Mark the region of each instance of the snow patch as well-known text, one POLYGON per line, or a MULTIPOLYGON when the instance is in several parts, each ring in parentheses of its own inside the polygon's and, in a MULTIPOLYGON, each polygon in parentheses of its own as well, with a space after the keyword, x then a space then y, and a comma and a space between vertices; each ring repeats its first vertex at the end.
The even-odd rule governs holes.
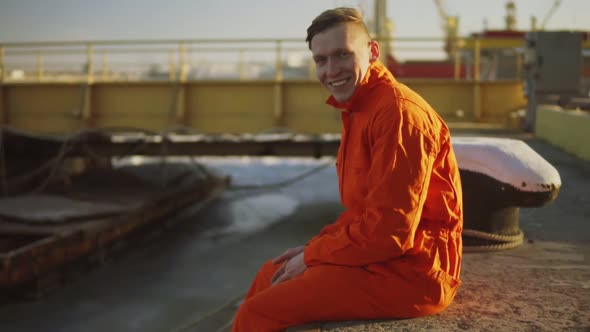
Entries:
POLYGON ((521 191, 534 192, 550 191, 561 186, 561 180, 558 171, 548 162, 535 151, 522 141, 514 139, 486 137, 454 137, 452 143, 460 169, 481 173, 513 186, 521 191))

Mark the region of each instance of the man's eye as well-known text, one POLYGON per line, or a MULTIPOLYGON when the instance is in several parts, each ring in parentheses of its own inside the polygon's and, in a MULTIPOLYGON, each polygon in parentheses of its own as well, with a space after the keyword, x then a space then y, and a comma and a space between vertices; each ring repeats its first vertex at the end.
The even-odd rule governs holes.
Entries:
POLYGON ((337 55, 341 58, 344 58, 348 56, 350 54, 347 52, 342 52, 337 55))
POLYGON ((315 63, 317 64, 321 64, 325 63, 326 59, 324 58, 318 58, 314 59, 315 63))

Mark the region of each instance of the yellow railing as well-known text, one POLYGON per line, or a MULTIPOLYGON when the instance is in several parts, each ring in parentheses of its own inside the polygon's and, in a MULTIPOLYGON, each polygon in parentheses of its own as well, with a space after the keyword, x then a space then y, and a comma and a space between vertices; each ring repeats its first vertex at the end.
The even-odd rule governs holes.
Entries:
MULTIPOLYGON (((305 45, 301 39, 201 39, 197 40, 125 40, 13 43, 0 43, 0 81, 80 81, 155 80, 159 79, 158 74, 166 73, 165 78, 169 80, 187 81, 189 65, 195 69, 202 67, 223 64, 224 59, 230 58, 235 64, 235 79, 247 79, 245 54, 263 54, 264 62, 272 63, 274 56, 275 73, 271 79, 281 80, 283 76, 282 66, 285 61, 283 57, 285 51, 306 52, 305 45), (196 54, 200 55, 208 54, 218 58, 217 64, 206 60, 204 64, 194 64, 189 61, 196 54), (62 63, 53 63, 53 71, 46 59, 58 57, 62 63), (159 69, 165 62, 167 68, 158 72, 149 72, 149 66, 159 69), (148 68, 142 68, 139 75, 136 68, 143 65, 148 68), (237 55, 237 59, 232 59, 229 55, 237 55), (293 44, 299 45, 295 47, 284 46, 293 44), (99 55, 99 64, 94 55, 99 55), (76 70, 71 66, 80 66, 76 70)), ((306 78, 312 71, 306 69, 306 78)), ((221 74, 227 74, 227 70, 221 74)))
MULTIPOLYGON (((271 39, 267 38, 245 39, 130 40, 0 43, 0 81, 19 82, 77 81, 81 82, 135 80, 162 80, 179 81, 226 78, 238 80, 261 79, 277 80, 290 79, 314 79, 314 67, 307 46, 302 38, 271 39), (212 68, 217 71, 217 76, 209 72, 212 68)), ((509 79, 520 79, 522 70, 522 56, 524 41, 519 39, 495 38, 461 38, 450 43, 456 47, 449 56, 443 50, 445 43, 444 38, 418 37, 399 37, 380 41, 383 50, 391 50, 392 54, 403 60, 426 59, 446 60, 454 65, 453 74, 449 79, 488 80, 495 78, 482 75, 495 65, 492 60, 483 56, 483 52, 489 53, 501 50, 512 50, 515 58, 514 76, 509 79), (467 75, 461 75, 462 70, 467 71, 467 75)), ((583 47, 590 50, 590 41, 585 41, 583 47)))
MULTIPOLYGON (((280 81, 284 79, 315 79, 314 66, 305 42, 301 38, 271 39, 259 38, 255 39, 198 39, 176 40, 124 40, 0 43, 0 82, 37 82, 72 81, 80 82, 137 80, 160 80, 181 81, 207 79, 232 79, 236 80, 263 79, 280 81)), ((458 80, 462 78, 477 80, 481 69, 478 41, 460 40, 453 43, 459 47, 452 57, 447 56, 443 50, 445 40, 441 38, 418 37, 400 38, 380 40, 395 56, 404 60, 423 59, 448 61, 454 66, 452 78, 458 80), (468 76, 461 76, 461 67, 469 72, 468 76)))
MULTIPOLYGON (((315 69, 306 42, 298 39, 233 39, 86 41, 19 43, 0 43, 0 124, 42 132, 63 132, 90 127, 128 126, 154 130, 176 126, 191 128, 205 132, 254 132, 273 127, 284 127, 307 133, 334 132, 340 130, 338 116, 323 103, 327 95, 315 79, 315 69)), ((473 46, 467 47, 465 41, 458 40, 450 58, 443 50, 445 39, 420 37, 379 40, 384 49, 388 49, 401 61, 416 59, 441 60, 450 71, 441 79, 399 77, 401 81, 421 93, 445 119, 460 121, 505 122, 510 112, 525 105, 521 81, 516 78, 492 81, 486 73, 485 43, 475 39, 473 46)))

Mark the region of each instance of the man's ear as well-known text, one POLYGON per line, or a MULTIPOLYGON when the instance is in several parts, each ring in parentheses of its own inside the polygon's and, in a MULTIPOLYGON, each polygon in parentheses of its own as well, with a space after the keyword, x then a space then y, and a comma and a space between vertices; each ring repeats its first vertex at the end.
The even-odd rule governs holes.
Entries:
POLYGON ((372 40, 369 43, 370 58, 369 59, 371 63, 379 59, 380 54, 379 45, 377 41, 372 40))

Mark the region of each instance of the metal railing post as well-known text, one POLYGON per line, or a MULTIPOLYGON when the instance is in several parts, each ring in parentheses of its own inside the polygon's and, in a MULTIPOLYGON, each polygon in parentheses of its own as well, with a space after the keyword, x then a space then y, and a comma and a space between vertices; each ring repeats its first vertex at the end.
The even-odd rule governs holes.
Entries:
POLYGON ((275 80, 278 81, 282 81, 283 77, 282 68, 282 41, 277 39, 276 44, 276 54, 275 75, 275 80))
POLYGON ((0 44, 0 83, 4 81, 5 74, 4 59, 4 49, 0 44))
POLYGON ((87 83, 89 83, 89 84, 93 82, 93 47, 92 43, 88 43, 87 46, 87 83))
POLYGON ((186 80, 187 73, 186 72, 186 44, 184 41, 180 43, 179 48, 179 78, 180 82, 185 82, 186 80))
POLYGON ((239 61, 238 66, 239 76, 239 80, 242 81, 246 79, 246 73, 244 59, 244 53, 245 53, 243 49, 240 49, 239 52, 239 61))
POLYGON ((101 74, 102 81, 107 81, 108 79, 108 68, 107 57, 107 53, 105 50, 102 54, 102 65, 101 63, 102 76, 101 74))
POLYGON ((37 57, 37 79, 39 82, 42 81, 43 77, 43 71, 44 73, 43 64, 43 56, 41 51, 39 51, 37 57))
POLYGON ((275 72, 274 95, 274 108, 275 122, 275 126, 280 127, 283 125, 283 86, 282 82, 283 78, 282 67, 282 41, 277 39, 276 44, 276 57, 275 72))
POLYGON ((175 65, 174 52, 172 51, 170 51, 169 56, 169 79, 170 81, 174 81, 175 79, 175 72, 176 70, 175 65))
POLYGON ((474 48, 474 69, 473 67, 474 73, 474 80, 476 81, 480 81, 480 67, 481 57, 480 59, 481 53, 481 41, 479 37, 475 39, 474 48))
POLYGON ((458 43, 457 41, 454 42, 455 48, 455 49, 453 53, 454 67, 454 80, 460 80, 461 76, 461 53, 457 47, 458 43))
POLYGON ((481 118, 481 88, 480 83, 481 75, 480 77, 481 61, 481 41, 479 37, 475 38, 474 51, 474 66, 473 71, 474 71, 473 75, 474 81, 473 101, 474 105, 474 119, 478 122, 481 118))

